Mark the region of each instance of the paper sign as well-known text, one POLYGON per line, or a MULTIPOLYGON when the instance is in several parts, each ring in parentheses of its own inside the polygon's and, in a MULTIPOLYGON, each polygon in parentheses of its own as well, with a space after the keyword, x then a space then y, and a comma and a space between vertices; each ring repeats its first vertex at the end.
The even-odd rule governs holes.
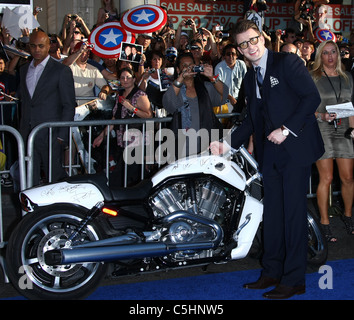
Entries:
POLYGON ((334 113, 337 115, 336 119, 344 118, 352 116, 354 116, 354 110, 352 102, 349 102, 345 103, 326 106, 326 109, 328 113, 334 113))

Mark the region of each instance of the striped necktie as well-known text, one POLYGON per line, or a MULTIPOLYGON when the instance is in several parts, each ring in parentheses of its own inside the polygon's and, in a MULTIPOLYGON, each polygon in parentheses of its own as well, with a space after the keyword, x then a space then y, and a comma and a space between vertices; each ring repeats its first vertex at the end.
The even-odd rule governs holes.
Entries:
POLYGON ((261 72, 261 67, 257 66, 258 67, 255 67, 256 74, 256 78, 258 86, 261 91, 263 83, 263 78, 261 72))

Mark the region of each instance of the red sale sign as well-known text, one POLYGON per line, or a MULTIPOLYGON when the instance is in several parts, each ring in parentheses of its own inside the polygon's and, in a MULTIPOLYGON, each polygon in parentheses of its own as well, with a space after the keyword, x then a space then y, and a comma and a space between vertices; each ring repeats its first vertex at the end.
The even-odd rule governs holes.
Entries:
MULTIPOLYGON (((223 26, 225 30, 230 30, 243 15, 244 10, 243 6, 243 2, 231 2, 227 1, 210 2, 187 0, 176 1, 172 0, 161 0, 160 5, 166 7, 171 18, 175 28, 177 28, 179 23, 184 19, 193 19, 196 23, 197 28, 204 27, 210 30, 215 24, 219 24, 223 26)), ((352 29, 354 29, 354 7, 350 5, 332 5, 328 5, 327 22, 330 26, 332 31, 336 33, 342 33, 344 37, 348 37, 352 29)), ((287 28, 292 20, 295 12, 293 3, 267 3, 268 9, 265 14, 265 24, 270 30, 283 29, 287 28)))

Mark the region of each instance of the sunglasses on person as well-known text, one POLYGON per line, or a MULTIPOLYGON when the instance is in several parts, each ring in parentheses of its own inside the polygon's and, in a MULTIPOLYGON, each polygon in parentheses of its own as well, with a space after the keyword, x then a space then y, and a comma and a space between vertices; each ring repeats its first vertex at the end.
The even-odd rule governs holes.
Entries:
POLYGON ((240 47, 242 49, 247 49, 249 46, 249 44, 255 45, 258 44, 260 36, 256 36, 251 38, 247 41, 245 41, 239 44, 238 47, 240 47))

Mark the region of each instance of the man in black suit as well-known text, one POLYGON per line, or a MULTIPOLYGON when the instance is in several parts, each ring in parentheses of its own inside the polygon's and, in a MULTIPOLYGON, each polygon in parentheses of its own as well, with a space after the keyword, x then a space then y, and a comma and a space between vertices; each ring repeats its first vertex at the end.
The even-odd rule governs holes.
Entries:
MULTIPOLYGON (((19 93, 21 101, 20 128, 20 132, 26 144, 26 142, 31 131, 38 125, 45 122, 73 121, 76 106, 74 84, 72 72, 70 68, 52 59, 49 54, 50 44, 49 36, 41 31, 34 31, 30 36, 30 40, 29 45, 32 58, 32 62, 25 65, 20 69, 20 91, 19 93)), ((39 183, 41 179, 41 167, 43 170, 48 180, 49 174, 49 158, 48 129, 43 129, 37 135, 34 142, 33 166, 33 184, 35 185, 39 183)), ((66 176, 66 173, 62 165, 62 145, 68 142, 68 128, 53 128, 53 134, 52 177, 52 181, 56 181, 66 176)))
MULTIPOLYGON (((236 27, 236 38, 238 49, 252 64, 244 79, 244 85, 248 111, 248 115, 239 128, 231 135, 231 145, 235 148, 240 147, 253 133, 257 157, 263 176, 264 188, 264 254, 262 260, 263 271, 258 281, 243 285, 249 289, 263 289, 273 286, 277 286, 272 290, 263 294, 264 297, 272 299, 283 299, 305 292, 305 276, 307 260, 307 193, 312 164, 324 153, 323 141, 314 114, 320 102, 320 96, 304 64, 297 55, 285 53, 274 53, 265 49, 265 40, 254 23, 248 20, 243 20, 236 27)), ((225 143, 216 142, 211 144, 210 148, 213 154, 223 153, 230 147, 225 143)))

